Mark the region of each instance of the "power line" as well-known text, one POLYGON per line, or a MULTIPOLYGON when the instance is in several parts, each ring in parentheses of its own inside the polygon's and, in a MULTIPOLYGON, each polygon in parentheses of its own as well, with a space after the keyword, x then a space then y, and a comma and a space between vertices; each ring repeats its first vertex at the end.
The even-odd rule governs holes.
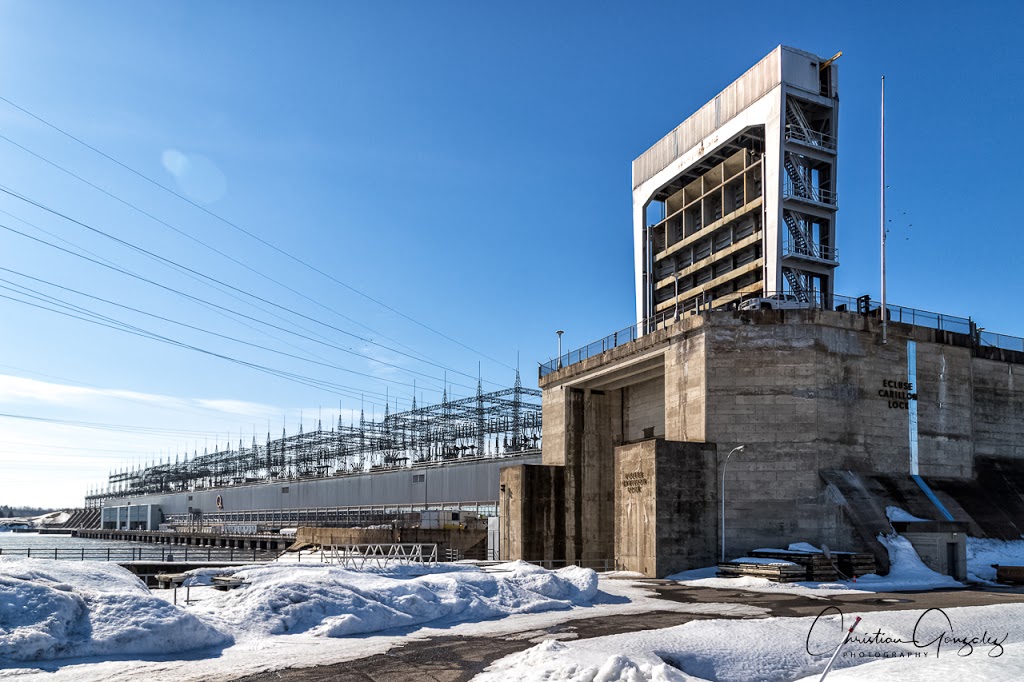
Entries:
MULTIPOLYGON (((342 367, 331 363, 321 362, 261 345, 209 330, 153 313, 122 304, 69 287, 67 287, 6 268, 0 267, 0 271, 4 271, 66 291, 133 312, 220 338, 291 358, 368 378, 379 380, 415 388, 414 385, 390 379, 383 379, 377 376, 342 367)), ((0 277, 0 282, 5 282, 25 290, 49 298, 58 303, 66 303, 48 295, 7 279, 0 277)), ((429 378, 435 378, 418 372, 413 373, 429 378)), ((1 289, 12 289, 0 286, 1 289)))
MULTIPOLYGON (((326 341, 327 337, 230 292, 217 287, 213 284, 179 268, 172 264, 160 263, 171 269, 253 308, 314 335, 319 338, 309 337, 202 299, 190 295, 173 288, 165 286, 141 276, 125 268, 121 268, 112 261, 67 240, 39 226, 0 208, 0 213, 7 215, 71 247, 90 255, 102 262, 97 262, 78 253, 67 250, 13 229, 0 225, 13 232, 83 259, 180 295, 230 320, 297 350, 305 352, 326 362, 325 358, 286 341, 263 329, 259 329, 236 318, 241 317, 327 346, 413 375, 413 371, 357 352, 326 341)), ((456 384, 464 388, 471 388, 464 385, 456 384)))
MULTIPOLYGON (((408 358, 464 376, 472 378, 469 374, 411 355, 308 316, 199 272, 75 219, 0 185, 0 191, 103 236, 171 267, 179 268, 204 279, 211 281, 299 317, 319 324, 367 343, 408 358)), ((0 228, 4 229, 70 254, 143 281, 199 302, 214 306, 231 313, 316 342, 316 340, 278 326, 198 298, 131 272, 119 267, 100 262, 20 231, 9 226, 0 224, 0 228)), ((437 380, 436 378, 351 350, 329 344, 324 344, 374 362, 412 373, 416 373, 437 380)))
POLYGON ((172 195, 284 256, 403 318, 484 358, 510 369, 516 369, 501 361, 491 357, 396 309, 360 290, 336 278, 324 271, 282 249, 240 226, 164 185, 41 117, 16 104, 7 98, 0 96, 0 100, 96 153, 156 187, 172 195))
POLYGON ((212 431, 200 431, 159 427, 149 427, 89 422, 10 413, 0 413, 0 418, 4 418, 49 423, 66 426, 107 430, 125 433, 131 433, 164 436, 182 435, 201 436, 219 435, 212 431))
POLYGON ((208 244, 200 239, 165 221, 136 205, 95 184, 83 177, 11 139, 1 134, 0 138, 28 154, 61 171, 81 182, 158 223, 230 261, 343 319, 382 337, 412 352, 423 355, 414 349, 363 324, 331 308, 238 259, 208 244))
MULTIPOLYGON (((86 312, 100 319, 85 317, 24 300, 0 294, 0 298, 17 302, 29 306, 145 338, 147 338, 215 357, 310 387, 329 391, 352 398, 356 398, 367 394, 387 398, 386 394, 343 385, 273 368, 212 351, 195 346, 108 318, 109 323, 101 320, 106 317, 95 313, 86 312)), ((74 308, 76 306, 69 305, 64 307, 74 308)))

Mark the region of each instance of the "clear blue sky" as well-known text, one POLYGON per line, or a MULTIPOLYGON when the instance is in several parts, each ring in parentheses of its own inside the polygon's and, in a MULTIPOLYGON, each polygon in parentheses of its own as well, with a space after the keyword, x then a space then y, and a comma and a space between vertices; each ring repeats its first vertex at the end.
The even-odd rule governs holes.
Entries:
MULTIPOLYGON (((9 196, 0 194, 0 209, 51 232, 51 237, 0 213, 0 223, 52 241, 57 237, 147 277, 284 327, 299 323, 339 345, 403 368, 388 367, 301 339, 277 340, 193 303, 0 229, 0 266, 214 331, 371 375, 367 378, 272 354, 90 301, 0 271, 0 276, 212 351, 350 386, 341 408, 359 410, 359 393, 380 413, 383 391, 407 406, 414 382, 427 401, 438 400, 446 367, 456 395, 470 393, 480 361, 487 388, 511 384, 518 354, 526 385, 535 385, 537 362, 555 354, 555 329, 566 329, 565 346, 573 348, 633 322, 630 161, 781 42, 828 57, 840 49, 839 293, 878 295, 878 85, 887 76, 891 301, 974 318, 990 330, 1024 336, 1017 300, 1024 286, 1018 218, 1010 209, 1023 183, 1017 113, 1024 107, 1018 34, 1024 15, 1020 3, 787 3, 461 3, 79 2, 0 2, 0 94, 319 269, 488 356, 484 357, 406 320, 284 257, 0 102, 0 134, 316 301, 300 297, 0 140, 0 184, 67 215, 280 305, 436 363, 427 365, 302 319, 284 323, 89 231, 9 196)), ((73 504, 116 463, 234 434, 295 428, 301 411, 308 429, 318 408, 337 414, 339 392, 302 386, 224 361, 0 300, 0 412, 195 432, 137 435, 0 420, 0 503, 73 504)))

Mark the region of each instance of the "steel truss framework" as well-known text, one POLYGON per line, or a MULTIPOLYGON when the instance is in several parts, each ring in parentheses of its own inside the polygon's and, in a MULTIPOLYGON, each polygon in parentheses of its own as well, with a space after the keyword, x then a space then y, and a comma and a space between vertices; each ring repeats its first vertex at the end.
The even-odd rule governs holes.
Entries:
POLYGON ((417 407, 414 398, 411 410, 393 413, 386 407, 382 421, 367 420, 361 410, 359 423, 343 424, 340 418, 337 426, 326 431, 319 422, 316 430, 289 435, 283 431, 281 438, 258 444, 254 438, 247 448, 240 439, 237 449, 231 447, 171 462, 120 470, 110 474, 106 488, 87 494, 86 506, 100 506, 105 498, 188 491, 279 480, 319 478, 364 471, 403 467, 422 462, 439 462, 481 457, 501 457, 541 448, 541 391, 522 387, 518 374, 514 387, 483 394, 479 385, 475 396, 449 401, 446 393, 440 404, 417 407))

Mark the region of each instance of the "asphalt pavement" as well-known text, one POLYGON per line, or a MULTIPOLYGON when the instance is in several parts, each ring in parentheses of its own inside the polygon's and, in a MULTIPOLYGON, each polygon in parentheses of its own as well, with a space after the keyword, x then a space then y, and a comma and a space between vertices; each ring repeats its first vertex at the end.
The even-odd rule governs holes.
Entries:
MULTIPOLYGON (((615 615, 573 620, 528 633, 530 637, 522 637, 522 633, 488 637, 445 636, 409 642, 386 653, 326 666, 287 669, 241 678, 235 682, 268 682, 274 680, 287 680, 320 682, 463 682, 471 679, 496 660, 531 647, 543 637, 581 639, 676 626, 695 620, 730 617, 721 615, 701 615, 656 610, 642 614, 615 615)), ((826 606, 839 606, 847 616, 872 611, 962 607, 1024 602, 1024 588, 974 588, 920 592, 841 594, 819 599, 781 591, 768 593, 734 590, 687 587, 671 581, 645 580, 661 599, 683 603, 739 603, 767 609, 771 616, 790 617, 817 616, 826 606)))

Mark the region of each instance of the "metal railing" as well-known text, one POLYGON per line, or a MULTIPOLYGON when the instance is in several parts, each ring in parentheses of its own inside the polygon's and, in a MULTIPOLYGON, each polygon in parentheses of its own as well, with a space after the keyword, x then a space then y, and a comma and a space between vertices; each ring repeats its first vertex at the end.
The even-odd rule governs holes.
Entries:
POLYGON ((169 514, 165 522, 176 526, 199 525, 206 526, 222 523, 233 523, 272 527, 290 527, 300 525, 313 525, 323 527, 363 526, 389 523, 402 515, 430 510, 455 510, 475 512, 481 516, 497 516, 497 500, 454 502, 302 508, 225 511, 204 513, 200 521, 187 514, 169 514))
MULTIPOLYGON (((635 340, 643 334, 643 325, 637 323, 576 349, 568 352, 545 363, 539 363, 538 377, 542 378, 562 368, 582 361, 635 340)), ((670 309, 655 315, 647 320, 646 325, 651 329, 655 329, 661 323, 674 317, 676 310, 670 309)))
POLYGON ((391 543, 376 543, 372 544, 355 544, 327 545, 321 547, 321 562, 341 565, 347 568, 361 569, 369 565, 384 568, 390 565, 416 565, 435 566, 438 560, 438 548, 435 544, 391 543))
POLYGON ((838 261, 839 253, 838 248, 822 245, 814 242, 810 240, 802 247, 791 237, 783 243, 783 256, 802 256, 831 261, 838 261))
POLYGON ((112 547, 18 548, 12 547, 0 548, 0 556, 11 556, 31 558, 74 561, 93 561, 125 563, 130 562, 175 562, 198 561, 271 561, 280 553, 275 550, 209 547, 192 547, 185 545, 173 545, 168 547, 112 547))
MULTIPOLYGON (((941 331, 967 335, 975 334, 975 342, 978 346, 999 348, 1005 350, 1024 352, 1024 338, 995 333, 976 328, 971 318, 944 314, 892 304, 886 304, 888 321, 935 329, 941 331)), ((644 326, 653 329, 664 320, 673 317, 674 311, 670 310, 660 314, 643 325, 633 325, 582 347, 568 352, 539 366, 539 379, 560 369, 637 339, 644 326)), ((812 291, 801 294, 810 300, 796 305, 789 303, 786 307, 813 308, 880 316, 880 303, 865 297, 851 297, 812 291)), ((776 295, 787 296, 796 295, 791 291, 752 294, 744 299, 762 298, 769 299, 776 295)), ((714 300, 709 309, 714 310, 714 300)))
POLYGON ((821 148, 832 151, 836 150, 837 145, 835 136, 806 129, 791 124, 787 124, 786 129, 786 140, 802 143, 812 147, 821 148))
POLYGON ((985 347, 991 347, 1020 352, 1024 352, 1024 338, 1016 337, 980 330, 979 329, 978 338, 979 345, 985 347))
POLYGON ((797 188, 794 183, 792 178, 787 175, 784 180, 783 189, 783 194, 784 198, 790 198, 830 206, 837 206, 837 193, 821 187, 816 187, 805 181, 803 189, 797 188))
MULTIPOLYGON (((972 322, 970 318, 939 313, 887 303, 888 321, 962 334, 972 334, 972 322)), ((828 295, 817 290, 801 294, 809 299, 802 307, 849 312, 879 316, 880 302, 866 297, 849 297, 836 294, 828 295)), ((762 298, 770 298, 776 294, 784 296, 795 295, 793 291, 767 292, 762 298)))

